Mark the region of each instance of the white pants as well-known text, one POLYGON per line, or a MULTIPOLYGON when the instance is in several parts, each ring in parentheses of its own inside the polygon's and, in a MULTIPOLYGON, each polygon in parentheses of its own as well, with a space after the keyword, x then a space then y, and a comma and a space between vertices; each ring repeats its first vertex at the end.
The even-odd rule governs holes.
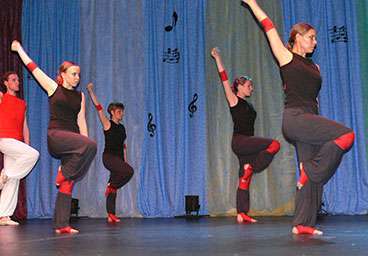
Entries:
POLYGON ((10 216, 14 213, 17 203, 18 196, 19 180, 25 177, 31 170, 37 161, 39 156, 39 152, 26 144, 22 142, 15 139, 7 138, 0 138, 0 150, 4 155, 4 166, 2 170, 8 176, 8 180, 5 184, 1 192, 0 199, 0 217, 10 216))

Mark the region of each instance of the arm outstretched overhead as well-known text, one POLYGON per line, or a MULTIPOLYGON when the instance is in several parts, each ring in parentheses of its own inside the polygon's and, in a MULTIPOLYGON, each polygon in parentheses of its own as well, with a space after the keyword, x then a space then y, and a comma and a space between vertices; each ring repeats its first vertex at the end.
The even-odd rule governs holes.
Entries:
POLYGON ((277 31, 269 17, 267 15, 260 7, 255 0, 241 0, 248 5, 255 16, 262 26, 270 43, 271 48, 272 52, 276 58, 280 66, 286 65, 288 63, 292 60, 292 54, 284 45, 277 31))
POLYGON ((96 109, 101 123, 105 131, 110 129, 111 124, 109 120, 106 116, 101 105, 98 100, 93 90, 93 85, 94 84, 90 83, 87 85, 87 89, 91 99, 96 109))
POLYGON ((47 92, 48 96, 51 96, 56 90, 57 86, 58 86, 56 82, 44 73, 32 60, 27 54, 22 47, 20 43, 16 40, 15 39, 12 43, 11 48, 12 51, 17 52, 21 59, 24 64, 32 74, 43 89, 47 92))
POLYGON ((217 67, 218 72, 220 76, 223 86, 226 98, 230 107, 234 106, 238 103, 238 99, 232 89, 229 81, 227 75, 225 68, 224 68, 221 56, 217 48, 212 48, 211 53, 212 57, 215 59, 217 67))

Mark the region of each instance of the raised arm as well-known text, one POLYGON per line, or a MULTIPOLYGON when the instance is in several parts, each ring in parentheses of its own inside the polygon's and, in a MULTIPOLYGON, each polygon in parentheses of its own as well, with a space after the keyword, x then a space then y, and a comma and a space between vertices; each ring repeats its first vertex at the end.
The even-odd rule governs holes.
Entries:
POLYGON ((93 85, 94 84, 90 83, 87 85, 87 89, 91 99, 96 109, 101 123, 105 131, 110 129, 111 125, 110 121, 109 120, 106 116, 101 105, 98 100, 93 90, 93 85))
POLYGON ((82 95, 81 106, 80 112, 78 113, 77 122, 80 132, 80 134, 85 136, 88 137, 88 132, 86 120, 85 115, 85 97, 83 92, 80 94, 82 95))
POLYGON ((241 0, 248 5, 255 16, 262 26, 270 43, 271 49, 274 55, 278 61, 279 65, 282 66, 288 63, 292 60, 292 54, 284 45, 277 31, 272 22, 266 14, 260 7, 255 0, 241 0))
POLYGON ((216 48, 213 48, 211 52, 212 57, 215 59, 217 67, 218 72, 220 76, 223 85, 224 93, 225 91, 225 96, 230 107, 231 107, 235 106, 238 102, 238 98, 237 97, 232 90, 230 83, 227 76, 225 68, 224 68, 220 54, 216 48))
POLYGON ((43 89, 47 92, 48 96, 50 96, 54 93, 58 86, 56 82, 45 74, 32 60, 27 54, 22 47, 20 43, 16 40, 15 39, 12 43, 11 48, 12 51, 17 52, 21 59, 24 64, 36 79, 43 89))

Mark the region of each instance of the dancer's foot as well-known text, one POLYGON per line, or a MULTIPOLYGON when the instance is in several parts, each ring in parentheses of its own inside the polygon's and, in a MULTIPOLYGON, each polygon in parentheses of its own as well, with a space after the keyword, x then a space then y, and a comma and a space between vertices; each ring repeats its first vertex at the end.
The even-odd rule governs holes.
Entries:
POLYGON ((0 226, 18 226, 19 224, 18 222, 11 220, 9 216, 5 216, 7 217, 0 217, 0 226))
POLYGON ((299 190, 305 185, 308 180, 308 176, 306 174, 303 163, 301 162, 299 166, 300 171, 300 175, 297 183, 297 187, 299 190))
POLYGON ((119 223, 121 220, 114 214, 110 214, 109 212, 107 219, 108 223, 119 223))
POLYGON ((8 177, 5 173, 5 171, 2 171, 0 175, 0 190, 2 190, 2 189, 7 181, 8 181, 8 177))
POLYGON ((79 233, 79 230, 75 229, 70 226, 65 226, 67 227, 63 227, 55 229, 55 233, 58 234, 75 234, 79 233))
POLYGON ((55 181, 55 184, 58 189, 60 185, 60 184, 67 179, 65 177, 62 173, 61 166, 59 166, 57 174, 55 181))
POLYGON ((251 217, 244 213, 238 213, 237 218, 237 222, 239 223, 243 223, 247 222, 251 223, 255 223, 258 221, 255 219, 251 218, 251 217))
POLYGON ((323 235, 323 232, 314 228, 309 226, 297 225, 298 226, 294 226, 292 230, 292 233, 297 235, 302 234, 320 235, 323 235))

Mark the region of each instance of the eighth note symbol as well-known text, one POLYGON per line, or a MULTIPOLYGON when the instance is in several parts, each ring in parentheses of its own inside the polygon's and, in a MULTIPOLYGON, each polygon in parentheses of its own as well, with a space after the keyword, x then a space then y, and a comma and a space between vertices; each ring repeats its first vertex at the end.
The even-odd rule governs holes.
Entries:
POLYGON ((172 25, 169 25, 165 27, 165 31, 168 32, 172 31, 176 25, 178 18, 178 16, 175 10, 172 15, 172 25))
POLYGON ((197 109, 197 106, 195 104, 198 99, 198 95, 196 92, 193 96, 193 98, 188 107, 188 111, 191 113, 189 115, 191 119, 193 116, 195 111, 196 113, 197 109))
POLYGON ((147 129, 149 132, 150 137, 153 137, 155 133, 156 127, 156 125, 151 121, 153 121, 153 117, 152 113, 149 113, 148 116, 149 121, 147 125, 147 129))

